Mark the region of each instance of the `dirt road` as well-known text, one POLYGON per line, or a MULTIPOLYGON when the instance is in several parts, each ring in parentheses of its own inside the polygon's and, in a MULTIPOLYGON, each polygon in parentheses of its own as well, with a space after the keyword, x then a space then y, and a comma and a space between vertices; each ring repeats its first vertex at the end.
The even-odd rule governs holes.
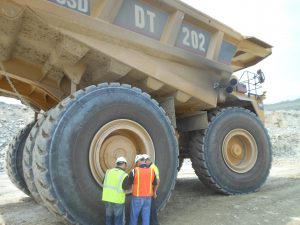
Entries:
MULTIPOLYGON (((188 164, 184 165, 179 174, 175 190, 169 203, 164 211, 160 213, 159 218, 162 225, 223 225, 257 225, 261 224, 284 225, 300 225, 300 164, 298 160, 288 161, 281 160, 274 163, 269 177, 266 183, 259 192, 247 195, 229 196, 219 195, 212 192, 201 183, 193 172, 192 168, 188 164)), ((3 225, 59 225, 63 224, 44 208, 36 204, 28 197, 14 187, 10 182, 6 175, 2 173, 0 176, 0 224, 3 225)))

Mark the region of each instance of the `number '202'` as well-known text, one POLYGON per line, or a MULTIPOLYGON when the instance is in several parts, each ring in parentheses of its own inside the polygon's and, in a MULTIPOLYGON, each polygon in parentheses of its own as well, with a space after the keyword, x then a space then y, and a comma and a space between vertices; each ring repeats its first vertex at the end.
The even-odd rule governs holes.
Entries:
POLYGON ((198 50, 198 49, 201 51, 206 52, 205 45, 205 38, 204 34, 200 33, 196 32, 198 31, 192 30, 190 31, 187 27, 183 27, 182 30, 183 34, 184 32, 183 45, 184 45, 192 48, 198 50))

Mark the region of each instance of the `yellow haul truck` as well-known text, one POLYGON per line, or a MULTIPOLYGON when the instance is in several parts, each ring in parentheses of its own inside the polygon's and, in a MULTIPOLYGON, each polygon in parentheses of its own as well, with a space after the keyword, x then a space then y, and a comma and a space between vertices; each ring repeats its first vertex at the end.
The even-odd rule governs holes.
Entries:
POLYGON ((100 201, 105 170, 114 167, 115 158, 125 156, 128 161, 128 173, 134 166, 135 154, 148 153, 161 170, 161 182, 158 193, 159 209, 165 206, 175 185, 177 171, 184 158, 190 158, 195 172, 203 183, 218 192, 226 194, 238 194, 256 191, 265 181, 269 173, 272 158, 270 140, 263 123, 264 119, 263 104, 264 96, 254 92, 264 79, 263 73, 253 74, 244 82, 231 75, 236 71, 246 68, 259 62, 271 54, 271 45, 252 37, 246 37, 208 16, 176 0, 0 0, 0 94, 20 99, 38 112, 44 112, 18 134, 7 151, 7 171, 12 181, 23 191, 71 224, 104 224, 104 204, 100 201))

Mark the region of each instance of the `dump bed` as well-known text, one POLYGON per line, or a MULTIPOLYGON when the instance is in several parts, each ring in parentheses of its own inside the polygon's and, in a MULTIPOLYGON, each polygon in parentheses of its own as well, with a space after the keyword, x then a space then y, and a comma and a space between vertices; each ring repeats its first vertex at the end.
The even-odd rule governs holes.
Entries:
POLYGON ((7 96, 17 96, 6 78, 9 77, 17 91, 34 106, 40 109, 47 110, 78 89, 103 82, 117 82, 130 84, 140 88, 159 100, 171 96, 175 98, 176 113, 181 113, 197 110, 203 110, 216 107, 219 94, 217 88, 227 83, 233 71, 239 70, 255 64, 271 54, 271 46, 253 37, 245 37, 225 25, 206 15, 176 0, 30 0, 0 0, 0 60, 3 66, 0 71, 0 94, 7 96))

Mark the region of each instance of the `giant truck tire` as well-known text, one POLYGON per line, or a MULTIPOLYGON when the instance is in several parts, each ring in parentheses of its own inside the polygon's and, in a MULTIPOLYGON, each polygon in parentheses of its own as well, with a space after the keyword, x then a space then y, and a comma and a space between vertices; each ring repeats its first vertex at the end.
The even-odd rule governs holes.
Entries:
POLYGON ((265 181, 270 171, 272 159, 272 151, 269 137, 266 130, 261 122, 254 113, 242 108, 224 108, 213 112, 211 115, 208 128, 202 131, 192 132, 191 137, 190 145, 192 165, 196 173, 202 182, 214 190, 226 194, 237 194, 253 192, 260 188, 265 181))
POLYGON ((24 179, 28 189, 31 194, 31 197, 39 204, 43 202, 39 194, 34 181, 33 168, 32 162, 33 154, 33 150, 35 143, 36 137, 38 133, 39 129, 41 125, 44 121, 46 116, 42 115, 40 119, 35 123, 30 132, 26 140, 23 152, 23 169, 24 179))
MULTIPOLYGON (((84 90, 79 91, 65 100, 49 113, 45 121, 41 126, 34 150, 34 162, 36 166, 34 173, 36 184, 39 192, 49 210, 61 216, 72 224, 84 224, 89 225, 105 223, 105 209, 104 204, 101 200, 104 174, 107 169, 115 166, 115 159, 119 156, 125 156, 128 161, 127 173, 134 167, 134 158, 136 154, 147 153, 152 157, 160 170, 161 183, 158 192, 158 208, 164 207, 168 200, 174 187, 177 174, 178 158, 178 148, 174 130, 169 119, 162 108, 147 94, 136 88, 132 88, 128 85, 112 84, 101 84, 97 86, 91 86, 84 90)), ((130 210, 130 196, 126 198, 126 208, 130 210)))
POLYGON ((22 164, 23 158, 23 151, 25 143, 26 140, 31 129, 34 124, 33 122, 29 124, 24 128, 14 137, 13 142, 9 145, 6 156, 6 167, 7 173, 10 179, 15 186, 26 194, 30 196, 30 191, 29 191, 24 179, 23 168, 22 164))

